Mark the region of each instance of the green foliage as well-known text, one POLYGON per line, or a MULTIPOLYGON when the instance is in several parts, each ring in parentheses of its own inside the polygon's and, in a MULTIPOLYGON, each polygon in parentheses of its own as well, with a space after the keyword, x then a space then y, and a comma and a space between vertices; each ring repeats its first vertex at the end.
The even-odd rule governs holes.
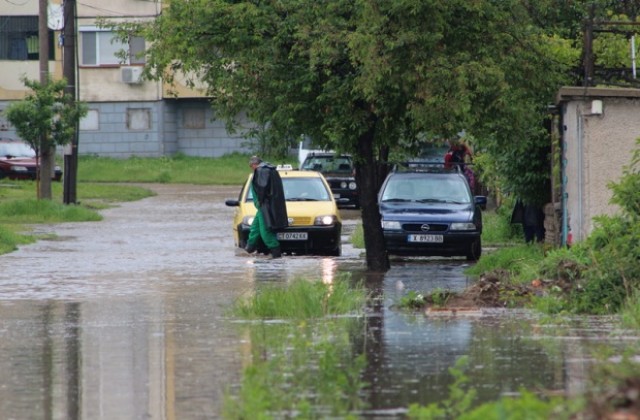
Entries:
POLYGON ((361 285, 351 285, 349 275, 338 276, 332 284, 326 284, 320 281, 309 281, 302 279, 295 280, 285 288, 281 285, 266 285, 259 289, 256 294, 248 298, 239 300, 233 310, 234 314, 247 318, 286 318, 299 319, 316 318, 359 311, 364 303, 366 292, 361 285))
POLYGON ((495 210, 488 210, 483 212, 483 227, 482 240, 484 246, 515 244, 523 244, 524 238, 521 224, 511 224, 511 212, 513 207, 508 200, 495 210))
POLYGON ((240 389, 235 392, 227 392, 224 402, 223 417, 229 419, 264 419, 293 417, 306 419, 323 418, 334 418, 357 419, 356 413, 365 406, 360 396, 365 385, 360 378, 366 363, 364 354, 356 356, 349 337, 349 329, 355 318, 329 320, 313 324, 301 322, 296 325, 282 324, 255 324, 249 327, 252 356, 249 366, 244 370, 240 389))
POLYGON ((436 307, 445 307, 448 301, 452 296, 452 291, 439 288, 435 288, 430 295, 430 299, 436 307))
POLYGON ((637 329, 635 330, 640 330, 640 293, 638 290, 634 290, 633 294, 626 300, 621 309, 620 314, 622 324, 627 327, 637 329))
POLYGON ((528 420, 549 419, 567 420, 575 418, 575 413, 580 410, 581 406, 580 401, 568 402, 562 397, 541 398, 533 393, 522 389, 518 397, 503 397, 498 401, 484 404, 468 413, 465 413, 458 417, 459 420, 491 420, 514 419, 528 420))
POLYGON ((355 228, 351 236, 351 241, 354 248, 358 248, 363 249, 364 247, 364 236, 363 227, 361 223, 358 223, 355 228))
POLYGON ((411 420, 442 420, 446 419, 475 420, 528 419, 534 420, 541 419, 571 419, 583 406, 582 400, 578 399, 569 401, 561 397, 542 398, 526 390, 521 390, 519 397, 504 397, 494 402, 486 402, 474 408, 476 393, 475 389, 465 389, 469 381, 464 372, 468 365, 468 357, 464 356, 457 360, 455 366, 448 369, 456 380, 449 386, 449 395, 447 399, 439 403, 434 403, 424 406, 413 404, 409 407, 407 418, 411 420))
POLYGON ((80 119, 88 112, 87 105, 80 102, 75 102, 72 95, 65 93, 67 84, 65 79, 56 81, 50 80, 45 84, 23 77, 22 80, 26 87, 30 88, 33 92, 26 96, 24 100, 11 103, 5 111, 7 119, 15 127, 17 134, 37 151, 47 146, 62 145, 67 144, 75 134, 75 128, 80 119), (42 143, 43 138, 46 143, 42 143))
POLYGON ((544 257, 544 250, 542 246, 537 244, 522 244, 505 248, 501 248, 489 253, 484 254, 480 260, 475 265, 471 266, 465 270, 466 274, 477 277, 484 273, 496 270, 506 272, 513 283, 523 283, 528 282, 537 277, 537 268, 544 257))
POLYGON ((454 377, 454 381, 449 387, 449 395, 447 399, 438 403, 432 403, 427 406, 421 406, 417 404, 410 405, 407 415, 408 419, 414 420, 441 419, 458 418, 465 413, 468 412, 475 400, 477 393, 474 389, 465 389, 470 379, 463 373, 468 365, 468 357, 464 356, 459 358, 454 366, 449 368, 449 373, 454 377))
POLYGON ((425 297, 421 294, 415 291, 409 291, 403 296, 400 299, 397 306, 401 309, 407 309, 412 310, 419 309, 423 308, 426 302, 425 297))
POLYGON ((350 333, 352 328, 363 328, 356 325, 362 318, 350 317, 330 317, 357 312, 363 307, 367 292, 360 286, 350 284, 348 276, 341 276, 331 284, 300 279, 286 285, 266 285, 258 290, 255 296, 246 300, 237 302, 232 311, 235 315, 248 319, 271 319, 298 320, 297 324, 283 323, 270 323, 248 324, 252 354, 251 364, 244 371, 241 387, 237 393, 228 392, 225 399, 224 418, 282 418, 294 414, 300 418, 356 418, 354 413, 365 406, 360 396, 365 384, 359 379, 366 364, 365 355, 358 356, 351 347, 350 333))
POLYGON ((572 312, 598 314, 614 313, 621 309, 627 300, 634 297, 636 290, 640 289, 640 266, 638 262, 640 258, 640 200, 637 193, 640 182, 640 153, 637 148, 630 164, 624 168, 624 174, 620 181, 609 185, 613 192, 612 202, 620 205, 620 213, 615 216, 602 216, 595 218, 595 227, 587 239, 568 250, 552 252, 542 265, 540 270, 542 274, 554 278, 558 278, 570 283, 571 287, 563 296, 556 298, 550 308, 554 310, 562 309, 572 312))
MULTIPOLYGON (((543 124, 548 117, 546 105, 553 102, 558 87, 569 82, 568 71, 577 64, 579 53, 556 33, 568 21, 576 25, 582 15, 558 15, 543 8, 516 0, 445 1, 399 0, 386 2, 320 1, 237 2, 230 0, 195 1, 174 0, 154 22, 116 25, 123 37, 133 33, 144 37, 149 43, 145 76, 171 82, 183 74, 204 85, 217 115, 232 128, 238 125, 235 117, 244 112, 261 129, 261 138, 278 141, 277 146, 308 135, 319 147, 335 149, 354 154, 363 202, 373 202, 386 172, 386 162, 390 151, 411 147, 435 138, 448 138, 463 130, 477 140, 477 148, 495 157, 497 171, 507 191, 512 191, 531 202, 544 200, 549 171, 546 155, 549 142, 543 124)), ((364 207, 362 221, 367 231, 367 255, 383 256, 379 214, 364 207)))
POLYGON ((14 231, 15 228, 12 226, 6 226, 0 225, 0 255, 11 252, 16 250, 18 245, 22 245, 32 243, 36 241, 35 237, 26 235, 20 234, 14 231))

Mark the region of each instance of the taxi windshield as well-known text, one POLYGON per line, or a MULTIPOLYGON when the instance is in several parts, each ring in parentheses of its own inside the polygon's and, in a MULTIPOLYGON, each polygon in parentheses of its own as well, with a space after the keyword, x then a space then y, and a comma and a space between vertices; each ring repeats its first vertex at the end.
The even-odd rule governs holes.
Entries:
MULTIPOLYGON (((282 179, 286 201, 331 201, 331 195, 320 178, 304 177, 297 178, 293 177, 283 177, 282 179)), ((246 201, 248 202, 253 200, 251 187, 247 194, 246 201)))

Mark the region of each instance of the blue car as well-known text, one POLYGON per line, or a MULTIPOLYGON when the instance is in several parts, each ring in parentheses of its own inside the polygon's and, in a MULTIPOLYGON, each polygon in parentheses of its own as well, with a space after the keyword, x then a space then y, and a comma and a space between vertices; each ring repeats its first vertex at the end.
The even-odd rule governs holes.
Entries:
POLYGON ((465 176, 458 169, 446 170, 440 165, 422 167, 418 165, 402 170, 394 170, 386 178, 378 194, 378 201, 387 253, 395 255, 433 256, 464 256, 467 260, 475 261, 480 258, 482 251, 481 239, 482 229, 482 207, 486 205, 486 196, 473 196, 465 176))

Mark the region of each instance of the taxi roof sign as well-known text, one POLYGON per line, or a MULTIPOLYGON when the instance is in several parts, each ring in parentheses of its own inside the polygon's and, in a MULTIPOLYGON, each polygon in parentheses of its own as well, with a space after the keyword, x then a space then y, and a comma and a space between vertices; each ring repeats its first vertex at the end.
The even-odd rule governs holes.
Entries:
POLYGON ((277 170, 293 170, 293 166, 290 164, 279 164, 281 165, 277 165, 277 170))

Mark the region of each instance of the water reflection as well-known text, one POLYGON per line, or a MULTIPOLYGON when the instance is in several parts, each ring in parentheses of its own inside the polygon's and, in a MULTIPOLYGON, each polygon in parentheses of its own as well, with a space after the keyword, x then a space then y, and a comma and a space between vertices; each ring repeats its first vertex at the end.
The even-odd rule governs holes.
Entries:
POLYGON ((364 417, 400 417, 410 403, 426 404, 444 399, 453 380, 448 370, 460 356, 469 356, 468 375, 481 400, 493 400, 499 395, 517 392, 520 387, 581 392, 593 347, 601 343, 625 345, 625 339, 613 332, 613 319, 591 318, 562 330, 540 323, 536 317, 524 311, 486 311, 476 316, 430 317, 420 314, 399 312, 392 307, 409 289, 425 293, 435 288, 461 290, 472 281, 462 273, 468 264, 462 260, 394 259, 391 271, 383 275, 365 275, 360 252, 346 244, 340 258, 296 257, 273 261, 245 256, 234 252, 230 235, 231 212, 223 203, 224 197, 236 195, 236 189, 211 191, 196 187, 157 186, 158 196, 107 211, 105 222, 41 227, 44 233, 56 233, 66 240, 33 244, 0 258, 0 413, 5 418, 90 419, 169 419, 220 418, 225 390, 240 383, 246 357, 251 351, 251 341, 237 331, 226 311, 236 298, 252 292, 262 283, 290 281, 302 277, 328 282, 345 273, 365 282, 373 297, 367 309, 366 326, 350 336, 354 347, 366 355, 365 380, 370 384, 365 393, 369 408, 364 417))

